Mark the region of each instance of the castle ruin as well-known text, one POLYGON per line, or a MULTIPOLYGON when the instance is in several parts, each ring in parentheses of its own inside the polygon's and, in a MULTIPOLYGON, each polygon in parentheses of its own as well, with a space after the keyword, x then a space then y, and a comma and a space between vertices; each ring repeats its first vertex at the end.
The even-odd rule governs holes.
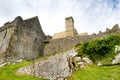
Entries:
POLYGON ((56 33, 51 40, 51 36, 46 36, 43 31, 40 24, 38 17, 34 17, 26 20, 24 20, 19 16, 12 21, 13 22, 9 22, 5 23, 1 28, 0 26, 0 64, 7 62, 13 63, 20 59, 25 60, 33 60, 40 57, 41 56, 47 55, 51 55, 60 52, 58 51, 62 51, 66 50, 83 42, 92 40, 97 38, 101 38, 107 36, 111 34, 120 34, 120 32, 119 25, 116 24, 112 29, 108 29, 104 32, 100 32, 99 34, 89 35, 86 34, 88 33, 78 34, 75 28, 74 27, 74 21, 72 17, 67 17, 65 20, 66 25, 66 29, 64 32, 56 33))
POLYGON ((8 62, 6 63, 13 63, 21 59, 24 60, 32 60, 37 58, 41 55, 42 57, 43 53, 43 50, 45 38, 45 36, 44 32, 43 32, 40 24, 39 21, 38 17, 34 17, 26 20, 24 20, 19 16, 15 18, 16 19, 11 22, 8 22, 3 25, 5 26, 0 27, 0 64, 8 62))
POLYGON ((64 38, 69 36, 72 37, 78 34, 77 30, 74 28, 74 21, 73 17, 69 17, 65 18, 66 31, 65 29, 65 31, 54 34, 53 39, 64 38))

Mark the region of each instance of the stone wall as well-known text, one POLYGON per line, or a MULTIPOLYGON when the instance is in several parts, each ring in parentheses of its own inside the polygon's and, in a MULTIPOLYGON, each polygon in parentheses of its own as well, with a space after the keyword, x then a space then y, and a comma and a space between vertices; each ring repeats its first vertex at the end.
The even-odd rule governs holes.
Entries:
MULTIPOLYGON (((117 24, 111 29, 106 29, 106 31, 104 32, 99 31, 101 32, 99 34, 95 34, 82 36, 70 36, 58 39, 51 39, 51 36, 45 36, 44 32, 42 30, 41 26, 39 22, 38 17, 34 17, 26 20, 24 20, 20 17, 15 18, 12 22, 9 22, 5 23, 3 27, 0 27, 0 64, 1 64, 5 62, 15 62, 20 59, 26 60, 30 60, 38 58, 40 56, 46 55, 50 55, 58 53, 69 49, 76 46, 77 45, 87 41, 93 40, 98 38, 102 38, 112 34, 119 34, 120 32, 120 30, 118 24, 117 24)), ((65 33, 64 32, 62 33, 66 35, 66 33, 70 34, 69 31, 65 33)))
POLYGON ((71 36, 76 36, 78 34, 75 28, 74 30, 70 30, 65 32, 66 33, 66 37, 70 36, 73 37, 71 36))
POLYGON ((89 34, 86 32, 76 35, 79 36, 84 36, 89 34))
POLYGON ((5 62, 15 62, 20 59, 26 60, 30 60, 35 59, 41 55, 43 55, 43 51, 44 43, 45 36, 41 28, 41 26, 39 22, 38 17, 34 17, 26 20, 22 20, 22 18, 21 17, 17 17, 16 19, 15 17, 15 20, 6 24, 2 27, 0 29, 1 33, 0 31, 0 64, 1 64, 5 62))
POLYGON ((76 29, 72 30, 71 30, 63 32, 55 33, 52 39, 56 39, 63 38, 71 36, 72 38, 72 36, 76 36, 77 34, 77 33, 76 29))
POLYGON ((92 40, 99 38, 102 38, 108 36, 112 34, 120 34, 120 30, 118 25, 115 25, 115 27, 114 25, 112 29, 109 29, 109 32, 107 29, 105 32, 101 32, 101 30, 99 34, 95 34, 82 36, 77 36, 69 37, 58 39, 54 39, 49 41, 49 43, 46 43, 44 49, 44 55, 49 55, 61 52, 62 51, 64 51, 68 49, 76 46, 77 45, 82 43, 83 42, 89 41, 92 40))
POLYGON ((74 21, 72 17, 67 17, 66 19, 65 17, 65 21, 66 25, 65 23, 66 27, 66 30, 63 32, 56 33, 54 34, 52 39, 55 39, 68 37, 71 36, 69 37, 75 36, 79 33, 77 31, 74 27, 74 21))
POLYGON ((64 51, 71 48, 76 46, 76 45, 86 41, 88 41, 92 40, 96 38, 96 36, 88 35, 84 36, 79 36, 69 37, 57 39, 53 39, 49 41, 49 42, 45 44, 44 49, 44 55, 49 55, 61 52, 62 51, 64 51))
POLYGON ((55 39, 62 38, 66 37, 66 32, 58 32, 60 33, 55 33, 52 39, 55 39))

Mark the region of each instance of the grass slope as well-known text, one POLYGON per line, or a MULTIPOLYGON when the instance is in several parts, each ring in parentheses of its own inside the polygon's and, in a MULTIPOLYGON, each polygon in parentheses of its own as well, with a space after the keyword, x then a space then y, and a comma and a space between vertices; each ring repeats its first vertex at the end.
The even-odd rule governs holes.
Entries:
POLYGON ((99 66, 91 65, 89 66, 88 66, 79 70, 79 71, 74 72, 72 76, 68 78, 70 79, 67 80, 120 80, 120 65, 108 66, 99 66))
POLYGON ((28 65, 32 62, 21 62, 23 63, 13 64, 8 66, 0 67, 0 80, 46 80, 48 79, 44 79, 40 78, 42 79, 32 76, 28 75, 21 75, 16 73, 17 69, 24 66, 28 65))

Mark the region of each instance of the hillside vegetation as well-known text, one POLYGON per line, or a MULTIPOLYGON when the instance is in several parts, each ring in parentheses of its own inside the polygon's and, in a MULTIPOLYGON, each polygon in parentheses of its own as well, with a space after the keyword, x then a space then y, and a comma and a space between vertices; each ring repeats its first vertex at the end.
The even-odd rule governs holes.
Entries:
MULTIPOLYGON (((78 46, 78 56, 89 57, 96 65, 99 61, 106 65, 107 64, 111 64, 111 61, 115 58, 113 57, 119 53, 120 52, 115 52, 115 46, 119 46, 120 44, 120 35, 111 35, 105 38, 97 39, 92 41, 86 42, 78 46)), ((88 66, 83 68, 79 70, 74 72, 71 77, 68 78, 68 80, 120 80, 120 65, 106 66, 102 66, 90 65, 88 66)), ((7 66, 1 67, 0 68, 0 80, 47 80, 45 79, 39 78, 29 75, 17 74, 17 70, 22 67, 23 67, 32 63, 33 62, 21 62, 23 63, 12 64, 7 66)))
POLYGON ((0 67, 0 80, 48 80, 46 79, 38 78, 33 76, 27 75, 23 75, 17 74, 17 69, 19 69, 19 68, 30 64, 32 62, 21 62, 23 63, 14 64, 2 67, 0 67))
POLYGON ((88 57, 96 64, 99 62, 97 61, 103 62, 101 63, 105 66, 90 65, 81 69, 80 70, 73 73, 71 77, 70 76, 68 80, 120 80, 120 65, 111 65, 110 67, 111 62, 114 58, 119 52, 118 50, 116 53, 115 48, 115 46, 120 46, 120 35, 111 35, 105 38, 98 39, 88 42, 86 42, 82 44, 78 47, 78 52, 79 52, 78 56, 84 56, 82 57, 86 56, 88 57))
POLYGON ((67 80, 120 80, 120 65, 108 66, 101 66, 91 65, 89 66, 88 66, 79 70, 79 71, 74 72, 72 76, 68 78, 70 79, 67 80))
POLYGON ((94 63, 98 63, 96 62, 100 61, 105 64, 107 64, 111 62, 111 60, 113 60, 115 55, 119 54, 117 53, 119 52, 115 52, 115 46, 119 46, 120 44, 120 35, 111 35, 105 38, 98 39, 88 42, 86 42, 80 45, 78 50, 79 54, 80 55, 84 56, 88 56, 94 63))
POLYGON ((90 65, 79 70, 73 73, 71 77, 70 76, 68 80, 120 80, 120 66, 119 64, 115 65, 110 65, 112 60, 113 60, 115 56, 120 52, 118 50, 116 53, 115 48, 115 46, 119 46, 120 44, 120 35, 111 35, 105 38, 98 39, 88 42, 86 42, 82 44, 78 47, 78 52, 79 52, 78 56, 84 56, 82 57, 86 56, 90 58, 95 64, 94 65, 90 65), (102 62, 104 66, 99 66, 95 65, 96 63, 97 65, 98 61, 102 62))

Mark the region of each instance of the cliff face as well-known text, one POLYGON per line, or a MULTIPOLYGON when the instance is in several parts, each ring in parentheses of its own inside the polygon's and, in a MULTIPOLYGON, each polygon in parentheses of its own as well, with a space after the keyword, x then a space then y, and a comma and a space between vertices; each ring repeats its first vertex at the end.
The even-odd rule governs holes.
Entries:
POLYGON ((26 60, 30 60, 35 59, 41 55, 42 57, 43 53, 43 49, 45 36, 41 28, 41 26, 39 22, 38 17, 34 17, 30 19, 26 20, 22 20, 22 18, 21 17, 17 17, 15 20, 9 23, 7 23, 2 27, 0 29, 0 64, 4 63, 5 62, 15 62, 20 59, 26 60))

